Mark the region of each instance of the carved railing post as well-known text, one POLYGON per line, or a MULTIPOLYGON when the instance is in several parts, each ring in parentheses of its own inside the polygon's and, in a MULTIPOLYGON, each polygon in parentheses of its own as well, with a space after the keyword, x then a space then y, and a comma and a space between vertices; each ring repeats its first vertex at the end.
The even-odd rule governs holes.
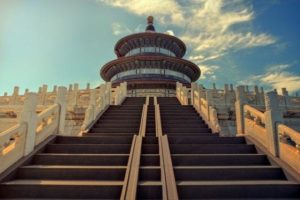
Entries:
POLYGON ((36 132, 37 122, 37 118, 36 109, 38 101, 38 98, 36 93, 28 93, 25 98, 24 107, 23 105, 23 110, 20 115, 19 120, 19 122, 20 124, 25 123, 27 127, 25 143, 24 152, 24 156, 25 156, 32 152, 34 148, 35 144, 36 132))
POLYGON ((207 113, 207 120, 210 121, 210 111, 209 107, 213 104, 213 98, 212 96, 213 90, 206 90, 206 95, 207 109, 206 107, 207 111, 206 109, 207 113))
POLYGON ((110 105, 112 102, 112 97, 111 99, 112 94, 111 96, 112 91, 111 86, 111 82, 107 82, 105 85, 105 105, 110 105))
POLYGON ((74 87, 74 89, 72 93, 71 105, 74 107, 76 107, 78 105, 79 95, 78 97, 79 93, 79 84, 77 83, 75 83, 73 89, 74 87))
POLYGON ((104 84, 105 85, 101 85, 99 90, 98 91, 98 96, 96 97, 97 103, 97 110, 101 110, 104 109, 105 106, 109 104, 110 104, 110 96, 108 101, 107 99, 106 101, 106 98, 109 98, 105 96, 106 92, 106 85, 104 84))
POLYGON ((245 103, 245 97, 244 90, 244 86, 238 86, 236 92, 236 100, 235 104, 236 116, 236 120, 237 134, 244 134, 244 114, 243 107, 245 103))
POLYGON ((95 109, 96 105, 96 90, 91 90, 90 93, 90 99, 88 108, 86 109, 84 121, 81 129, 83 130, 87 129, 86 128, 96 117, 95 109))
POLYGON ((73 85, 71 84, 69 84, 69 88, 68 90, 70 93, 73 89, 73 85))
POLYGON ((91 90, 90 95, 89 107, 87 108, 91 110, 91 119, 94 120, 96 116, 95 110, 96 102, 96 92, 95 90, 91 90))
POLYGON ((255 101, 256 105, 260 105, 260 95, 259 90, 257 85, 254 86, 255 101))
POLYGON ((228 84, 225 84, 224 87, 224 104, 226 105, 230 104, 230 93, 228 84))
POLYGON ((26 88, 24 93, 25 97, 29 91, 30 90, 26 88))
POLYGON ((278 105, 278 101, 277 92, 273 91, 269 92, 265 95, 265 101, 266 109, 265 113, 266 121, 266 130, 268 137, 268 143, 269 141, 268 147, 269 151, 275 156, 278 156, 278 137, 277 128, 276 128, 278 123, 283 121, 282 111, 280 109, 278 105))
POLYGON ((191 103, 193 106, 195 102, 193 101, 195 101, 194 96, 194 90, 195 92, 198 88, 196 83, 194 82, 192 83, 191 84, 191 103))
POLYGON ((57 86, 55 85, 54 84, 52 93, 57 93, 57 86))
POLYGON ((121 104, 124 99, 126 98, 127 94, 127 82, 124 82, 120 84, 120 99, 118 100, 120 100, 119 104, 121 104))
POLYGON ((17 103, 17 99, 19 95, 19 87, 16 86, 15 88, 14 86, 14 90, 12 96, 11 96, 9 104, 11 105, 15 105, 17 103))
POLYGON ((90 90, 90 83, 87 83, 86 88, 86 90, 90 90))
POLYGON ((119 105, 120 99, 120 89, 121 91, 120 86, 117 86, 115 89, 115 97, 114 101, 115 105, 119 105))
POLYGON ((290 100, 287 89, 286 88, 282 88, 282 94, 284 98, 284 101, 286 109, 288 109, 288 107, 290 104, 290 100))
POLYGON ((264 96, 265 96, 263 87, 259 88, 261 89, 260 96, 260 104, 265 105, 264 96))
POLYGON ((214 91, 217 90, 216 85, 216 83, 213 83, 213 89, 214 91))
POLYGON ((67 92, 67 88, 63 87, 59 87, 58 90, 56 98, 55 103, 59 105, 60 109, 59 113, 59 117, 58 134, 64 135, 65 120, 67 109, 67 96, 66 98, 67 92))
POLYGON ((188 95, 189 97, 188 92, 189 92, 188 89, 187 87, 186 89, 185 85, 183 88, 182 86, 183 96, 183 105, 188 105, 189 104, 188 99, 188 95))
POLYGON ((178 82, 176 82, 176 95, 177 99, 181 102, 179 103, 183 103, 181 101, 181 94, 182 84, 178 82))

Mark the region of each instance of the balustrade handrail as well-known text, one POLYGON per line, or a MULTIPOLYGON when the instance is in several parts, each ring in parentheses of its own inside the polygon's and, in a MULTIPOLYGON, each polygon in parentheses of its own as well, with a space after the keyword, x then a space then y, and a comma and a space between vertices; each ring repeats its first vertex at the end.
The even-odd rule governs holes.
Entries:
POLYGON ((264 113, 249 105, 244 105, 244 110, 245 112, 249 111, 251 115, 252 114, 255 115, 257 117, 262 118, 260 119, 265 120, 265 116, 264 113))
POLYGON ((59 104, 54 104, 47 109, 37 115, 37 122, 35 130, 36 135, 35 138, 35 146, 42 142, 48 137, 51 135, 56 134, 57 134, 59 126, 59 112, 60 108, 59 104))
POLYGON ((48 116, 46 115, 52 114, 52 112, 56 110, 58 111, 59 107, 59 105, 57 104, 55 104, 49 107, 45 110, 38 114, 38 121, 43 119, 43 118, 48 116))
POLYGON ((122 189, 121 198, 119 199, 126 200, 136 199, 137 188, 138 182, 140 163, 141 152, 142 146, 142 136, 136 135, 134 135, 130 155, 129 157, 126 171, 124 184, 122 189))
MULTIPOLYGON (((68 106, 77 106, 85 102, 89 99, 90 103, 89 106, 93 108, 93 118, 92 123, 95 118, 95 114, 102 111, 110 105, 110 98, 111 88, 110 83, 107 83, 101 91, 90 90, 80 91, 77 89, 67 92, 67 88, 61 87, 58 88, 57 92, 53 92, 47 93, 44 91, 37 93, 26 93, 26 98, 22 101, 23 105, 19 105, 19 103, 11 104, 21 99, 17 92, 13 95, 13 101, 6 105, 6 109, 13 109, 21 112, 17 125, 7 130, 0 133, 0 149, 1 153, 0 160, 7 160, 7 156, 11 156, 10 161, 0 167, 0 172, 7 169, 15 159, 19 159, 23 156, 26 156, 32 152, 36 146, 42 142, 51 135, 56 134, 66 135, 64 130, 65 124, 66 110, 68 106), (94 97, 99 95, 99 91, 101 100, 99 105, 94 101, 94 97), (55 96, 55 99, 48 99, 51 97, 55 96), (18 139, 19 138, 20 142, 14 142, 18 139), (42 105, 38 103, 42 101, 42 105), (93 99, 92 96, 92 91, 93 91, 93 99), (96 95, 94 91, 98 93, 96 95)), ((125 96, 126 92, 126 84, 123 84, 123 99, 125 96)), ((0 108, 5 107, 0 105, 0 108)))
POLYGON ((208 104, 207 100, 203 98, 200 98, 201 104, 207 106, 208 104))
POLYGON ((125 195, 127 195, 127 191, 130 184, 129 179, 130 181, 130 176, 132 168, 131 169, 132 165, 132 164, 134 153, 136 143, 137 135, 134 135, 132 140, 130 152, 129 156, 126 170, 125 174, 124 183, 123 185, 120 199, 123 200, 125 200, 127 196, 125 195))
POLYGON ((143 137, 145 136, 146 128, 147 116, 148 106, 145 104, 144 103, 143 108, 140 122, 140 126, 138 135, 139 135, 143 137))
POLYGON ((100 110, 100 111, 97 115, 95 119, 89 123, 85 129, 81 131, 80 135, 85 134, 83 133, 88 133, 97 122, 105 111, 109 108, 109 105, 105 106, 103 110, 100 110))
POLYGON ((24 150, 26 131, 27 127, 26 123, 21 123, 14 126, 7 130, 0 133, 0 173, 4 172, 6 169, 18 160, 24 155, 24 150), (7 157, 8 156, 11 158, 7 159, 7 157))
POLYGON ((2 132, 0 132, 0 151, 4 150, 6 147, 11 141, 13 136, 14 138, 15 134, 16 136, 20 136, 20 132, 25 131, 26 127, 25 123, 20 123, 22 124, 17 124, 14 126, 2 132))
POLYGON ((158 103, 156 106, 155 104, 155 123, 156 133, 156 137, 162 136, 163 134, 161 122, 161 120, 160 107, 158 103))
POLYGON ((169 145, 167 135, 159 136, 159 146, 161 173, 162 180, 163 186, 163 199, 173 200, 177 200, 179 199, 177 191, 177 187, 174 172, 169 145))
POLYGON ((278 124, 278 133, 280 134, 287 135, 298 145, 300 145, 300 133, 297 131, 283 124, 278 124))

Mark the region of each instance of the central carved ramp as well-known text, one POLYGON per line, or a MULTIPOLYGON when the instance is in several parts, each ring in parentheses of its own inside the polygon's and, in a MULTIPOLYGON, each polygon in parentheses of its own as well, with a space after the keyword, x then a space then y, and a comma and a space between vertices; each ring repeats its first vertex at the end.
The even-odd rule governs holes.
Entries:
POLYGON ((177 184, 177 188, 179 199, 224 199, 228 198, 243 199, 248 198, 257 199, 261 199, 265 198, 270 199, 297 199, 300 195, 300 189, 299 185, 292 181, 288 181, 281 168, 271 165, 266 155, 259 154, 254 145, 246 143, 244 137, 219 137, 218 134, 213 134, 192 106, 184 106, 180 105, 176 98, 158 98, 162 122, 163 133, 167 134, 170 145, 173 167, 177 184))
POLYGON ((160 160, 158 140, 156 136, 155 123, 155 118, 154 101, 153 97, 149 97, 149 102, 147 115, 147 119, 145 135, 142 140, 142 147, 141 162, 139 176, 139 181, 137 193, 137 199, 162 199, 162 188, 161 175, 160 160))

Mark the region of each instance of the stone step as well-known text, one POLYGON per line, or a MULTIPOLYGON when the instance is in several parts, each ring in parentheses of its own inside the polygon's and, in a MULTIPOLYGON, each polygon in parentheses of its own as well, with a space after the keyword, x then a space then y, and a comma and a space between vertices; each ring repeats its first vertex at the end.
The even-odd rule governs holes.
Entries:
POLYGON ((56 139, 55 143, 60 144, 131 144, 133 137, 133 135, 129 136, 93 136, 75 137, 64 137, 60 136, 56 139))
POLYGON ((143 105, 124 105, 122 106, 110 106, 107 111, 108 112, 113 111, 120 112, 127 111, 131 111, 142 110, 143 109, 143 105))
POLYGON ((125 176, 126 166, 84 166, 52 165, 32 165, 26 166, 20 168, 17 172, 16 179, 30 179, 57 180, 118 180, 123 181, 125 176))
POLYGON ((162 183, 159 181, 139 181, 137 189, 137 199, 153 199, 151 200, 158 199, 163 199, 162 196, 162 183))
POLYGON ((138 130, 136 133, 126 132, 128 133, 124 132, 126 133, 122 132, 118 133, 106 133, 108 132, 104 133, 106 132, 102 133, 95 132, 91 133, 85 133, 84 136, 114 136, 112 137, 117 136, 133 136, 135 134, 137 135, 138 134, 138 130))
POLYGON ((164 119, 163 121, 162 119, 162 124, 165 126, 173 126, 177 125, 180 126, 184 126, 185 124, 185 127, 187 123, 183 123, 185 122, 188 122, 189 126, 192 125, 200 124, 201 125, 206 125, 205 121, 200 119, 192 120, 182 120, 178 119, 174 120, 164 119))
POLYGON ((125 125, 123 126, 125 126, 129 124, 133 124, 137 125, 140 124, 140 119, 129 121, 131 120, 122 119, 122 120, 106 119, 105 120, 101 120, 96 123, 95 125, 105 125, 115 127, 116 125, 117 124, 121 126, 125 125))
POLYGON ((193 132, 195 133, 182 133, 178 132, 174 133, 169 133, 165 131, 164 130, 163 128, 163 133, 168 135, 168 138, 170 135, 170 137, 174 136, 172 137, 179 137, 183 136, 181 137, 191 136, 195 136, 195 137, 199 136, 203 137, 201 136, 214 137, 219 137, 219 135, 218 134, 209 132, 197 133, 193 132))
POLYGON ((143 107, 141 105, 140 107, 136 107, 131 109, 127 109, 123 108, 122 110, 122 108, 114 109, 110 109, 105 112, 105 114, 110 114, 121 113, 125 114, 123 113, 131 113, 137 115, 135 114, 140 114, 140 113, 136 111, 141 111, 143 107))
POLYGON ((177 114, 169 115, 161 114, 161 118, 163 121, 168 120, 193 120, 198 121, 196 120, 200 120, 202 119, 197 116, 193 116, 187 115, 182 116, 179 114, 175 115, 177 114))
POLYGON ((171 144, 170 147, 171 154, 245 154, 256 153, 256 150, 254 145, 240 144, 171 144))
POLYGON ((161 119, 163 124, 165 123, 166 125, 169 124, 171 125, 176 124, 185 124, 183 123, 188 124, 205 124, 205 121, 200 118, 182 118, 178 117, 174 118, 168 117, 170 118, 163 118, 161 119))
POLYGON ((119 199, 120 197, 123 184, 123 181, 99 181, 83 180, 79 181, 69 180, 16 180, 0 184, 0 198, 71 198, 75 199, 82 198, 87 198, 110 199, 119 199))
POLYGON ((122 119, 109 118, 105 118, 107 119, 99 119, 101 120, 96 123, 99 124, 110 124, 114 126, 116 126, 116 124, 121 124, 119 125, 131 123, 133 124, 137 124, 136 125, 140 124, 140 118, 132 119, 120 118, 122 119))
POLYGON ((245 166, 270 165, 270 163, 266 155, 260 154, 172 154, 172 158, 173 166, 245 166))
POLYGON ((90 132, 93 133, 135 133, 139 132, 139 127, 135 127, 127 128, 129 127, 125 128, 119 127, 117 128, 92 128, 90 132))
POLYGON ((136 121, 141 119, 141 116, 140 115, 134 116, 136 115, 131 116, 133 115, 128 115, 128 114, 123 116, 119 115, 111 116, 112 115, 107 116, 103 115, 105 116, 101 116, 103 117, 99 119, 102 120, 100 121, 108 119, 112 119, 117 121, 119 120, 130 121, 128 120, 136 121))
POLYGON ((168 136, 168 140, 170 144, 245 144, 246 142, 244 137, 212 137, 213 134, 209 135, 211 136, 176 136, 170 135, 168 136))
POLYGON ((155 127, 147 127, 146 129, 146 133, 155 133, 156 130, 155 127))
POLYGON ((139 181, 160 181, 161 179, 161 173, 160 166, 146 166, 148 167, 142 166, 144 167, 140 167, 139 176, 139 181))
POLYGON ((93 126, 95 128, 108 129, 112 129, 116 128, 116 124, 117 125, 117 129, 118 128, 128 129, 139 128, 140 124, 141 123, 131 123, 115 124, 117 123, 113 124, 106 124, 108 123, 100 124, 98 123, 93 126))
POLYGON ((142 154, 159 154, 159 148, 158 144, 143 144, 142 147, 142 154))
POLYGON ((131 116, 136 117, 141 116, 142 112, 142 107, 141 109, 137 108, 138 109, 126 110, 110 110, 106 112, 101 115, 100 119, 102 118, 106 118, 112 116, 120 116, 124 117, 127 116, 131 116))
POLYGON ((129 154, 130 150, 131 144, 48 144, 46 148, 45 153, 64 153, 71 154, 75 153, 75 154, 79 153, 88 154, 129 154))
POLYGON ((160 159, 159 154, 141 154, 140 166, 159 166, 160 164, 160 159))
POLYGON ((204 128, 208 128, 208 125, 204 123, 197 123, 199 122, 192 123, 188 123, 188 127, 187 128, 187 124, 183 123, 176 123, 172 122, 174 123, 163 123, 163 127, 166 129, 182 129, 187 130, 191 129, 204 128))
POLYGON ((143 144, 158 144, 158 138, 155 136, 146 136, 145 138, 144 136, 142 140, 143 144))
POLYGON ((236 181, 177 181, 177 188, 180 199, 207 199, 234 198, 238 199, 259 198, 278 199, 276 198, 299 198, 300 194, 300 186, 294 182, 286 181, 267 180, 255 181, 243 181, 240 180, 236 181))
POLYGON ((127 165, 129 154, 73 154, 75 153, 69 154, 64 154, 50 153, 52 154, 46 153, 41 153, 36 155, 35 155, 32 160, 31 164, 36 165, 77 165, 84 166, 88 165, 99 166, 99 165, 104 166, 127 166, 127 165))
POLYGON ((287 180, 281 168, 274 166, 177 166, 179 167, 174 167, 174 171, 175 175, 177 181, 193 181, 202 180, 200 181, 209 180, 240 180, 287 180))
POLYGON ((204 133, 211 132, 211 129, 209 128, 194 128, 186 127, 188 128, 180 127, 176 127, 168 128, 164 126, 163 127, 164 132, 169 133, 186 133, 184 132, 191 133, 204 133))
POLYGON ((132 119, 137 118, 141 118, 141 111, 135 111, 134 113, 128 112, 112 113, 105 113, 100 117, 104 118, 108 117, 113 118, 127 118, 132 119))

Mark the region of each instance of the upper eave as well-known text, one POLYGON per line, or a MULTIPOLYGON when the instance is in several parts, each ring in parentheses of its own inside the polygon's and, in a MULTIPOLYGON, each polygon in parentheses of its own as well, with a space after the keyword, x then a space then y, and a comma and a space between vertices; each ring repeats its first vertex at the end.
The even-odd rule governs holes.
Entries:
POLYGON ((174 36, 162 33, 147 31, 148 32, 143 32, 129 35, 125 37, 124 37, 117 42, 114 49, 117 56, 120 57, 124 56, 132 49, 139 48, 137 47, 153 46, 166 48, 175 53, 176 57, 180 57, 181 58, 185 55, 186 49, 186 47, 183 41, 182 41, 178 38, 174 36))

